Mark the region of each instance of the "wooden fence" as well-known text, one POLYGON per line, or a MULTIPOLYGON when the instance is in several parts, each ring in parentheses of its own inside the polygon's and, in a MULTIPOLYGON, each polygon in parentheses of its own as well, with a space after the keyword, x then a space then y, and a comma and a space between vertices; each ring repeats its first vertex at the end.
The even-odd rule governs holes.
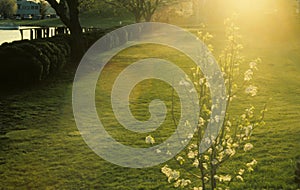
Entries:
MULTIPOLYGON (((19 29, 21 36, 21 40, 25 39, 24 38, 24 31, 29 31, 29 38, 30 40, 44 38, 52 37, 59 34, 70 34, 70 30, 66 27, 38 27, 36 28, 31 28, 19 29)), ((82 32, 86 32, 95 30, 99 30, 99 28, 88 28, 85 27, 81 29, 84 31, 82 32)))

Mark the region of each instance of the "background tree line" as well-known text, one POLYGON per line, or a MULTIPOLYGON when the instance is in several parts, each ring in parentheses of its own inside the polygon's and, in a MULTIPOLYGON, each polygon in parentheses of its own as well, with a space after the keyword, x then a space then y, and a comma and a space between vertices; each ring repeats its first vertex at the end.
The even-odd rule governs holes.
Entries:
POLYGON ((10 17, 10 16, 15 14, 17 10, 17 7, 16 0, 0 0, 0 17, 6 18, 10 17))
MULTIPOLYGON (((60 0, 59 2, 55 0, 46 0, 55 10, 61 20, 70 30, 72 41, 71 47, 73 60, 75 63, 78 62, 84 53, 85 46, 84 48, 82 29, 79 19, 79 14, 80 10, 87 10, 96 5, 100 5, 105 6, 104 4, 99 1, 95 0, 60 0)), ((141 22, 143 18, 146 21, 150 21, 153 15, 157 9, 161 6, 167 5, 172 2, 173 3, 177 2, 177 0, 164 1, 162 0, 106 0, 102 1, 107 5, 110 5, 116 8, 126 9, 128 12, 132 13, 134 17, 136 22, 141 22)))

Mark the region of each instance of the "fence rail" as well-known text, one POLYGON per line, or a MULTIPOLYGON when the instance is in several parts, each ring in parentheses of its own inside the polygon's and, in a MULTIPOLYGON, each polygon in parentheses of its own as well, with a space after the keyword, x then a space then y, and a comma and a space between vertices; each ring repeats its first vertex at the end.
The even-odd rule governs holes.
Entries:
MULTIPOLYGON (((29 38, 30 40, 37 39, 52 37, 59 34, 70 34, 70 30, 66 27, 39 27, 37 28, 33 28, 19 29, 21 36, 21 40, 24 40, 24 31, 29 31, 30 33, 29 38)), ((91 28, 83 27, 82 30, 83 32, 87 32, 97 30, 99 30, 99 28, 91 28)))

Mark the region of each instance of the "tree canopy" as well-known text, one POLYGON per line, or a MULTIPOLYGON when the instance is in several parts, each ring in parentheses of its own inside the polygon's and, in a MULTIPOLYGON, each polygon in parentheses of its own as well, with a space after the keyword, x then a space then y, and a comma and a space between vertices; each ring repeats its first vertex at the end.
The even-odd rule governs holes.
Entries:
POLYGON ((17 10, 17 4, 15 0, 0 0, 0 15, 4 17, 5 18, 6 18, 15 14, 17 10))
POLYGON ((119 7, 125 8, 131 13, 132 13, 135 18, 136 23, 137 22, 141 22, 142 18, 144 18, 147 22, 151 21, 152 16, 160 5, 163 5, 164 1, 162 0, 105 0, 106 3, 119 7))

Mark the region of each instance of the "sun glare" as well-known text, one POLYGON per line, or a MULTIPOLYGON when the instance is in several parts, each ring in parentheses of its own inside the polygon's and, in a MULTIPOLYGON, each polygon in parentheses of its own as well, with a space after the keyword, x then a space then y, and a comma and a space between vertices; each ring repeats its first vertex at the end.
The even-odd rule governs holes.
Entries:
POLYGON ((278 1, 274 0, 228 0, 228 2, 231 2, 227 5, 231 6, 237 11, 241 13, 245 13, 263 12, 268 12, 268 11, 276 9, 276 5, 278 1))
POLYGON ((250 11, 259 10, 263 8, 265 6, 262 4, 266 4, 266 1, 250 0, 234 0, 233 2, 235 5, 234 6, 241 11, 250 11))

